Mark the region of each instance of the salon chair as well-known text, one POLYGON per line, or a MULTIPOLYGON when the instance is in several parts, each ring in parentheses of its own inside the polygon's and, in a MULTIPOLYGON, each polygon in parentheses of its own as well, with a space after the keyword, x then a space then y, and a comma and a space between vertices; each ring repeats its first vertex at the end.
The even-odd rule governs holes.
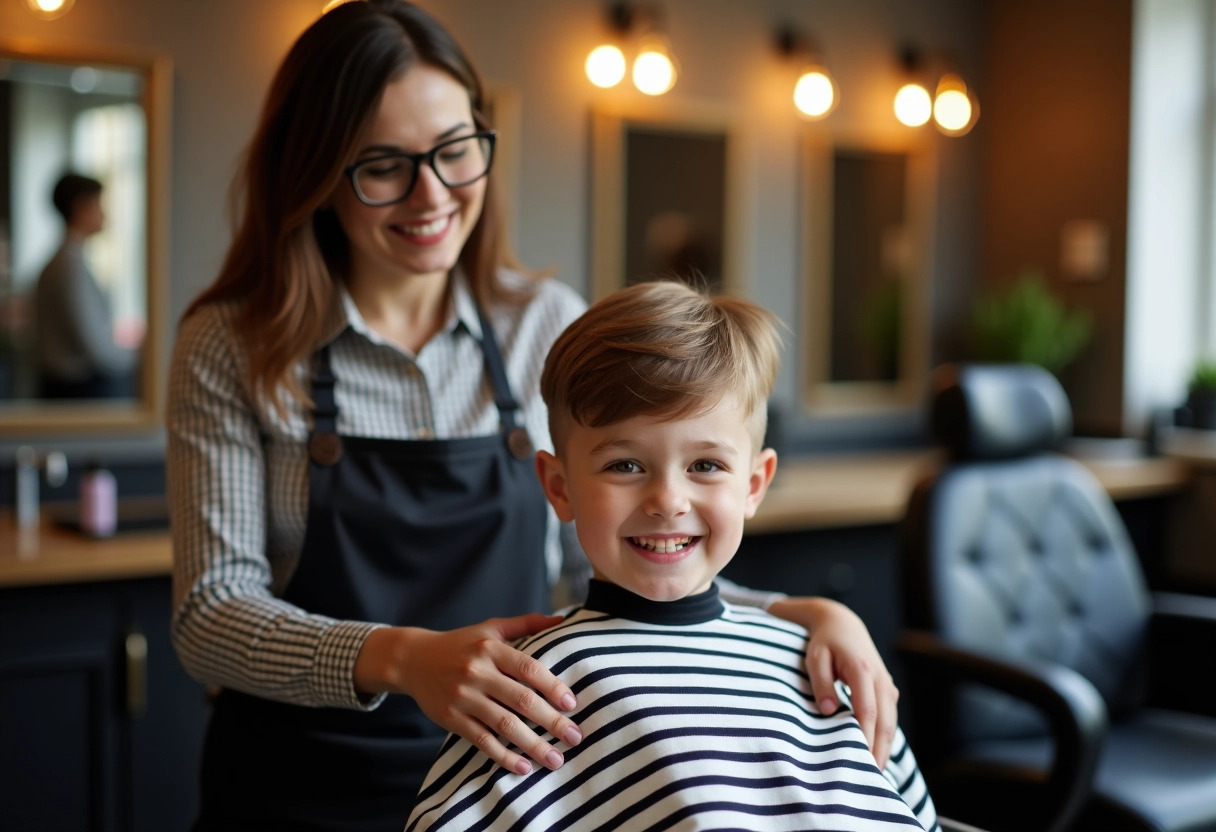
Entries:
POLYGON ((1084 466, 1057 451, 1072 432, 1068 397, 1052 374, 1032 365, 952 365, 938 368, 931 381, 929 422, 945 462, 915 486, 900 528, 900 573, 907 629, 897 641, 906 694, 904 719, 939 813, 998 832, 1071 830, 1191 832, 1216 828, 1216 598, 1150 592, 1128 534, 1110 497, 1084 466))

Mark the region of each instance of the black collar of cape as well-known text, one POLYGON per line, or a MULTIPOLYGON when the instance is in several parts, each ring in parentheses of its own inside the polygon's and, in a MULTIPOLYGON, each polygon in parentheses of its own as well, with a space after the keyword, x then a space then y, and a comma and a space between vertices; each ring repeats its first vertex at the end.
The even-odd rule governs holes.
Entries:
POLYGON ((707 591, 675 600, 663 602, 650 600, 621 587, 601 580, 591 579, 585 609, 650 624, 671 625, 688 625, 707 622, 719 617, 725 610, 719 597, 717 585, 713 583, 707 591))

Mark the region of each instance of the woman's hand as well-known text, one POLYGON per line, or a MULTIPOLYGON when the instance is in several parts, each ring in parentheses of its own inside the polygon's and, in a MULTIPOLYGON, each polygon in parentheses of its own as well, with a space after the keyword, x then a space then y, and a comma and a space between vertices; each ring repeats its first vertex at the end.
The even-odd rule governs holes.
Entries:
POLYGON ((564 762, 561 753, 528 727, 529 719, 572 746, 582 739, 576 724, 558 711, 570 711, 577 705, 572 692, 541 663, 508 645, 508 641, 538 632, 561 621, 560 616, 529 615, 491 620, 445 633, 415 628, 381 628, 368 635, 355 663, 355 686, 358 691, 404 693, 413 697, 427 716, 441 726, 469 740, 501 766, 524 775, 532 770, 529 761, 505 747, 511 742, 538 763, 555 770, 564 762))
POLYGON ((814 695, 821 710, 827 714, 834 713, 838 705, 833 684, 838 678, 850 687, 852 707, 880 769, 886 767, 897 724, 897 704, 899 693, 864 624, 856 614, 840 603, 823 598, 789 598, 774 602, 769 608, 769 613, 806 627, 810 635, 806 660, 814 695))

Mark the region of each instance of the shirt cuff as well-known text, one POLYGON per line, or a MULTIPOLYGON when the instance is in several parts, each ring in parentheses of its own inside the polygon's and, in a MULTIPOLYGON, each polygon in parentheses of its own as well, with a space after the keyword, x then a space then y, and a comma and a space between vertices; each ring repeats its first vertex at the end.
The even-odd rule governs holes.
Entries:
POLYGON ((373 710, 383 702, 387 694, 361 694, 354 688, 354 668, 357 657, 367 636, 384 625, 360 622, 343 621, 335 623, 324 631, 318 643, 313 672, 311 678, 313 701, 320 707, 338 707, 368 711, 373 710))

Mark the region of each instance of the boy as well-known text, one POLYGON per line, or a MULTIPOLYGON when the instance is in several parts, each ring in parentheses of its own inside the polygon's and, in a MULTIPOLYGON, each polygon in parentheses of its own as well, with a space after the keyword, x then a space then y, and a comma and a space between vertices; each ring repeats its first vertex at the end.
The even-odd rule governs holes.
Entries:
POLYGON ((713 580, 739 547, 744 521, 755 513, 775 472, 776 454, 763 446, 766 401, 776 378, 779 342, 772 315, 745 300, 707 297, 680 283, 660 282, 627 288, 594 305, 562 334, 548 356, 541 383, 556 454, 537 453, 537 470, 548 498, 562 521, 572 521, 595 572, 587 600, 556 626, 525 641, 521 649, 548 665, 578 695, 582 744, 563 749, 565 766, 518 775, 496 767, 467 741, 448 738, 424 784, 406 831, 498 829, 937 829, 935 809, 902 733, 897 732, 888 769, 880 773, 857 721, 846 707, 829 717, 818 713, 803 664, 807 632, 761 611, 730 606, 719 599, 713 580))

